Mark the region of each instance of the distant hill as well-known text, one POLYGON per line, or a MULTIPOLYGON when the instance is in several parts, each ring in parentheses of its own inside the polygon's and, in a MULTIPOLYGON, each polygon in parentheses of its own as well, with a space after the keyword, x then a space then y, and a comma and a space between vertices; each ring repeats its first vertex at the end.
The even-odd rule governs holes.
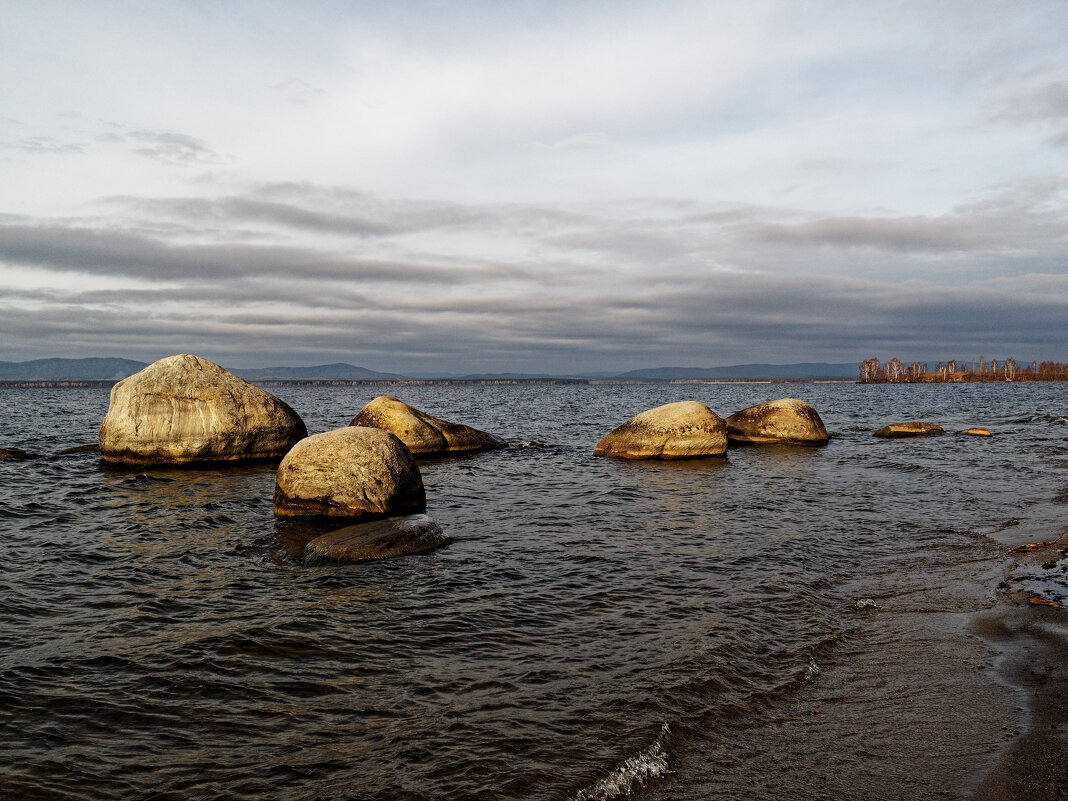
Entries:
POLYGON ((20 362, 0 362, 0 380, 15 381, 38 380, 120 380, 147 367, 146 363, 120 358, 103 358, 93 357, 78 359, 56 358, 42 359, 20 362))
POLYGON ((337 380, 348 381, 407 380, 406 376, 397 374, 383 373, 345 363, 335 363, 308 367, 275 367, 252 369, 234 369, 230 371, 248 381, 266 381, 271 380, 294 381, 337 380))
POLYGON ((669 367, 651 368, 626 372, 614 377, 622 379, 672 380, 677 379, 767 379, 790 378, 849 378, 856 379, 858 375, 859 362, 847 363, 801 363, 781 365, 769 364, 750 364, 704 368, 680 367, 669 367))

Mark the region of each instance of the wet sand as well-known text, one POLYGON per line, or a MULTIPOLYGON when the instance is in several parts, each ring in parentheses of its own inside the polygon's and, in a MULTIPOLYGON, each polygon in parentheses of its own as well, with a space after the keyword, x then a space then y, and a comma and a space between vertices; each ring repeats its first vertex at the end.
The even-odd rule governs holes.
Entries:
POLYGON ((789 700, 749 719, 711 721, 695 739, 673 744, 672 774, 647 792, 653 799, 776 798, 845 799, 970 799, 996 801, 1059 799, 1068 797, 1068 752, 1063 735, 1068 725, 1068 609, 1028 603, 1038 585, 1046 596, 1055 596, 1063 582, 1062 558, 1068 539, 1035 551, 1014 555, 1009 548, 1026 541, 1028 531, 1015 529, 989 536, 981 535, 954 560, 930 563, 918 552, 912 575, 902 587, 858 586, 876 604, 860 603, 854 611, 858 626, 849 638, 815 659, 819 672, 789 700))

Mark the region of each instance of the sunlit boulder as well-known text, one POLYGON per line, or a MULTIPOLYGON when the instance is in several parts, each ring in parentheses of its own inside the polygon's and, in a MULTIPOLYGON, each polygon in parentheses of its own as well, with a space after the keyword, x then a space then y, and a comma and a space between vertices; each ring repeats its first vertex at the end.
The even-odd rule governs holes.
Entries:
POLYGON ((379 396, 367 404, 351 422, 351 426, 365 426, 388 431, 401 439, 413 454, 429 455, 507 447, 508 443, 495 435, 461 424, 452 423, 439 419, 406 404, 393 396, 379 396))
POLYGON ((392 515, 424 512, 425 508, 425 491, 420 472, 411 454, 402 442, 392 434, 375 428, 348 426, 305 438, 292 447, 278 466, 274 496, 274 513, 281 517, 318 516, 358 519, 372 519, 392 515))
POLYGON ((874 432, 873 436, 883 438, 901 438, 945 434, 944 428, 935 424, 924 422, 905 422, 890 424, 874 432))
POLYGON ((665 405, 640 413, 605 436, 594 449, 594 455, 632 459, 684 459, 723 455, 728 445, 725 421, 701 402, 685 401, 665 405))
POLYGON ((99 446, 102 457, 109 462, 136 464, 179 464, 280 458, 307 433, 303 421, 287 404, 264 390, 245 381, 212 362, 192 355, 182 354, 162 359, 114 385, 111 392, 109 409, 99 429, 99 446))
POLYGON ((745 443, 769 443, 822 444, 828 441, 827 431, 821 418, 812 406, 798 399, 786 398, 760 404, 737 412, 726 419, 727 435, 730 442, 745 443))

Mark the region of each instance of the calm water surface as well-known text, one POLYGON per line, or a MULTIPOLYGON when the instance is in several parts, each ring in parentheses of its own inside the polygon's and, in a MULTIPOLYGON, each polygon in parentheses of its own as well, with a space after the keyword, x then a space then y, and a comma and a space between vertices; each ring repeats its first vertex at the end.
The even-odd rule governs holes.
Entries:
MULTIPOLYGON (((943 639, 917 633, 907 598, 984 577, 1003 560, 1004 547, 991 537, 1014 519, 1036 537, 1058 528, 1068 497, 1068 417, 1064 385, 871 386, 795 385, 276 388, 316 432, 344 425, 375 395, 386 390, 433 414, 499 433, 515 448, 421 464, 430 513, 455 540, 433 554, 362 565, 304 568, 297 557, 311 531, 272 516, 273 467, 129 471, 103 468, 96 454, 53 455, 63 448, 93 442, 109 398, 106 389, 0 389, 0 443, 45 455, 29 462, 0 461, 0 797, 95 799, 592 799, 632 792, 639 797, 781 798, 790 764, 837 752, 850 769, 834 780, 837 798, 879 797, 869 782, 879 774, 887 798, 946 797, 939 788, 908 789, 927 772, 910 766, 900 719, 922 729, 945 691, 909 677, 909 666, 942 658, 943 639), (723 459, 676 463, 630 463, 591 456, 600 436, 643 409, 676 400, 699 399, 723 415, 786 394, 817 407, 833 437, 825 448, 743 448, 723 459), (876 441, 870 433, 885 423, 927 419, 952 430, 980 424, 998 433, 991 439, 949 436, 907 441, 876 441), (887 695, 883 726, 831 712, 855 693, 875 697, 864 685, 907 688, 887 695), (823 692, 820 725, 786 721, 787 711, 823 692), (930 690, 926 711, 913 711, 910 698, 930 690)), ((957 735, 938 781, 963 794, 994 742, 979 725, 957 735)), ((984 604, 985 588, 958 611, 984 604)))

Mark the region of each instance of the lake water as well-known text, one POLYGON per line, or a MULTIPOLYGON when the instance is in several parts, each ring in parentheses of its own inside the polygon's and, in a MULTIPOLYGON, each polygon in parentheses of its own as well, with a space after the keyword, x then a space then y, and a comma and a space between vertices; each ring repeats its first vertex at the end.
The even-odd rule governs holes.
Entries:
POLYGON ((498 433, 515 447, 457 458, 420 461, 431 515, 455 541, 434 553, 368 564, 303 568, 298 556, 310 530, 272 515, 273 467, 127 471, 104 468, 95 453, 54 456, 62 448, 94 442, 109 394, 101 389, 0 389, 0 443, 45 455, 27 462, 0 461, 0 797, 36 799, 445 799, 748 798, 964 798, 1026 719, 1025 703, 995 674, 998 650, 968 632, 969 615, 993 606, 1006 561, 1005 536, 1036 539, 1061 533, 1068 488, 1068 409, 1064 385, 796 385, 273 387, 316 432, 343 426, 375 395, 387 391, 432 414, 498 433), (641 410, 677 400, 701 400, 722 415, 783 395, 798 397, 817 407, 833 437, 827 447, 748 447, 720 459, 675 463, 633 463, 591 456, 597 439, 641 410), (915 419, 935 421, 951 431, 979 424, 997 435, 884 441, 870 435, 885 423, 915 419))

